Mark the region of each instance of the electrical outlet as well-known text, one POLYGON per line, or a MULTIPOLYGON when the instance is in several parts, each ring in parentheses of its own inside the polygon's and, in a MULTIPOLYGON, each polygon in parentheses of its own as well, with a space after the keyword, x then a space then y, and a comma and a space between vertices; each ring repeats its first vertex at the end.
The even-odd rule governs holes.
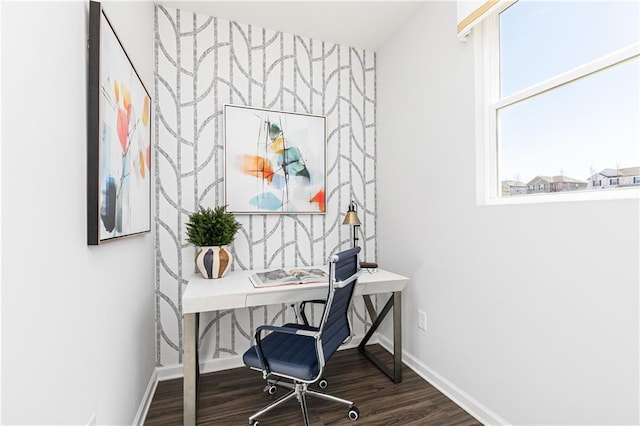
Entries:
POLYGON ((422 311, 419 310, 418 313, 418 328, 419 328, 426 331, 427 320, 426 313, 422 311))

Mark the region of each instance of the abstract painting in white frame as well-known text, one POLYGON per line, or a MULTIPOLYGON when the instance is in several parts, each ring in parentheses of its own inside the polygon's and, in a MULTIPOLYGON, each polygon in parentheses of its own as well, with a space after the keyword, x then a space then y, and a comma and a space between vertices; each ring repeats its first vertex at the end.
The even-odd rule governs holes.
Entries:
POLYGON ((325 116, 271 110, 235 105, 224 105, 225 152, 225 202, 229 211, 237 213, 278 213, 282 214, 301 213, 326 213, 326 120, 325 116))

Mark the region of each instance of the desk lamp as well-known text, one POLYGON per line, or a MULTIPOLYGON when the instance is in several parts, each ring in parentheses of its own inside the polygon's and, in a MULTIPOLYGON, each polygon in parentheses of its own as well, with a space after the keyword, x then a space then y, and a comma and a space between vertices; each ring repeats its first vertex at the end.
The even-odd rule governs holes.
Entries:
MULTIPOLYGON (((361 224, 360 220, 357 214, 357 207, 356 202, 352 200, 349 205, 348 210, 343 221, 343 225, 351 225, 352 235, 352 246, 355 248, 358 244, 358 229, 361 224)), ((360 264, 361 268, 365 268, 371 271, 372 270, 378 267, 377 263, 371 262, 362 261, 360 264)))
POLYGON ((352 200, 349 204, 348 210, 346 214, 345 218, 342 225, 351 225, 352 237, 352 247, 358 246, 358 228, 361 224, 360 220, 357 214, 357 207, 356 202, 352 200))

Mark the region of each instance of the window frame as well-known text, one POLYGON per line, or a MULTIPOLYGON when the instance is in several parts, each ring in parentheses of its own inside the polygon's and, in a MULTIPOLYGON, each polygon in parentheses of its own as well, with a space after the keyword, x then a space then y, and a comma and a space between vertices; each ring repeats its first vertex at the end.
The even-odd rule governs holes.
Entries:
POLYGON ((476 142, 476 204, 481 205, 522 204, 548 202, 640 198, 640 187, 621 187, 604 190, 594 190, 525 194, 516 197, 500 196, 501 184, 498 173, 499 149, 499 130, 497 124, 497 112, 501 109, 560 87, 626 61, 640 57, 640 43, 629 46, 579 66, 500 99, 500 76, 499 19, 500 13, 518 2, 507 2, 499 7, 473 29, 473 35, 475 56, 476 142))

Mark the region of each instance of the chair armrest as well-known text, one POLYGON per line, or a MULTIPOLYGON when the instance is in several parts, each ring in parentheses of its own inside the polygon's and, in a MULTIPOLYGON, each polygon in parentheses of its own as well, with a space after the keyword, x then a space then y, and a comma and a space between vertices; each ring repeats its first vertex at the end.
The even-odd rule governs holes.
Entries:
POLYGON ((305 306, 307 303, 320 304, 326 305, 326 300, 309 300, 305 301, 300 302, 300 315, 305 325, 309 326, 310 324, 306 315, 305 310, 305 306))
POLYGON ((337 288, 341 288, 349 284, 357 279, 362 274, 362 270, 359 270, 346 279, 341 281, 335 281, 333 285, 337 288))
POLYGON ((324 304, 326 304, 326 300, 322 299, 324 300, 309 300, 303 301, 301 302, 301 306, 303 306, 307 303, 324 304))
POLYGON ((286 334, 292 334, 299 335, 316 338, 319 335, 319 331, 306 330, 290 327, 277 326, 269 325, 262 325, 257 328, 255 334, 257 342, 261 340, 260 336, 262 331, 267 331, 286 334))

